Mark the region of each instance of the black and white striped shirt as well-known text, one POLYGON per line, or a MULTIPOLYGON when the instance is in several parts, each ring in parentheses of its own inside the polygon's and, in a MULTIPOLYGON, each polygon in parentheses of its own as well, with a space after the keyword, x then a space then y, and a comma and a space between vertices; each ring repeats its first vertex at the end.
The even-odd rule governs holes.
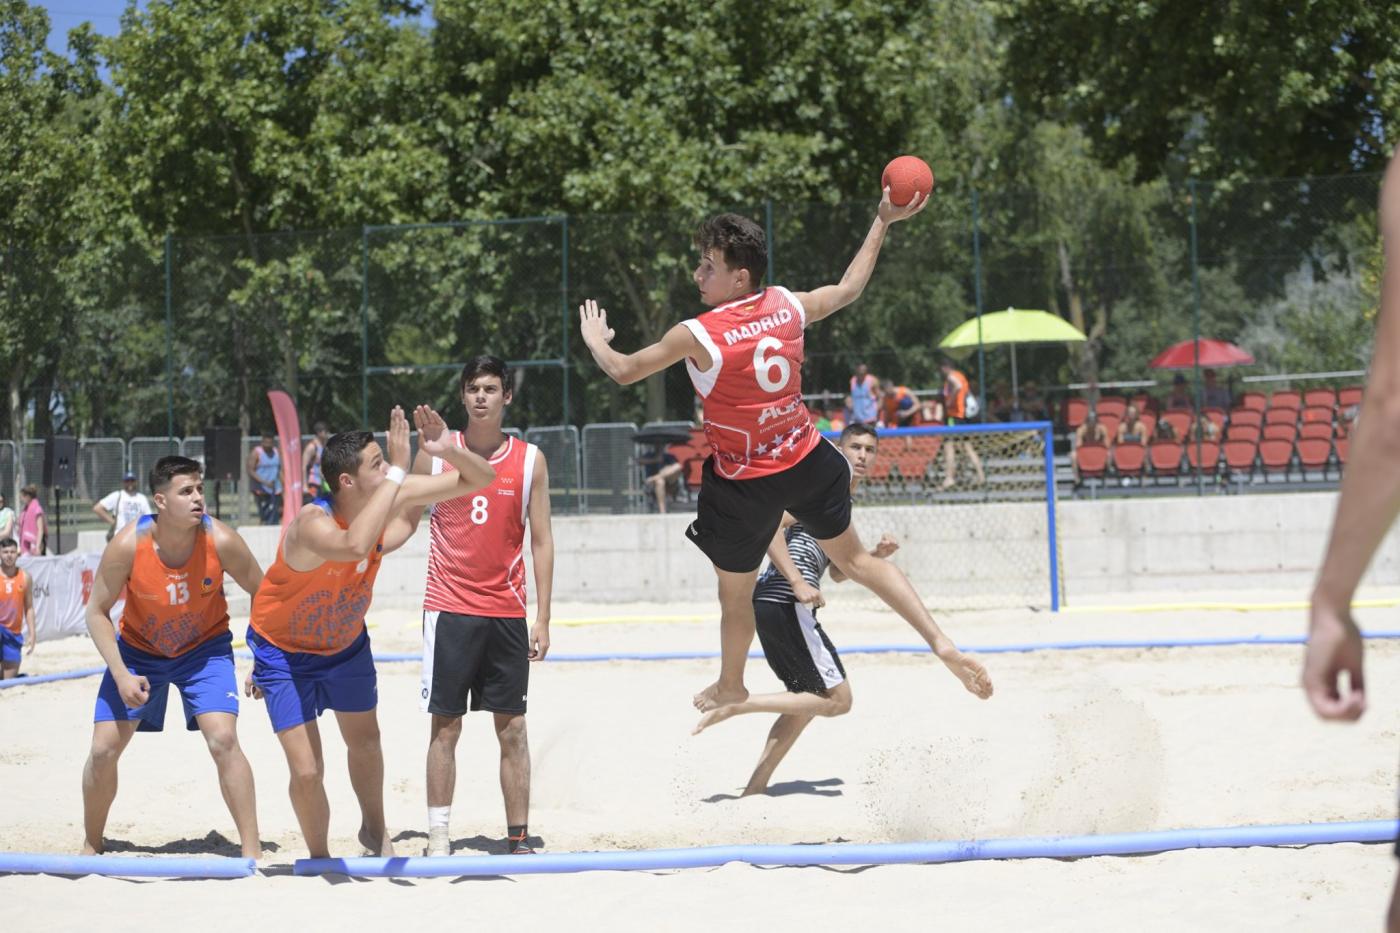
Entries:
MULTIPOLYGON (((805 582, 814 587, 820 588, 820 580, 830 561, 815 539, 804 528, 800 523, 794 523, 785 531, 785 539, 790 556, 805 582)), ((795 602, 795 595, 790 585, 779 569, 771 563, 759 578, 754 589, 754 599, 759 601, 789 604, 795 602)))

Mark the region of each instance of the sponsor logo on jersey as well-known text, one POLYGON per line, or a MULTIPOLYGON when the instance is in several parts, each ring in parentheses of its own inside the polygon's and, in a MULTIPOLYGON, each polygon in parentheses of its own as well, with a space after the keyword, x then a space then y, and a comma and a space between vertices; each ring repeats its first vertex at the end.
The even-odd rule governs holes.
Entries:
POLYGON ((784 308, 773 314, 764 316, 755 321, 745 323, 725 332, 723 336, 727 345, 733 345, 741 340, 753 338, 766 331, 771 330, 792 321, 793 315, 791 310, 784 308))
POLYGON ((779 418, 793 413, 803 404, 800 395, 787 405, 773 406, 766 407, 760 415, 758 419, 758 424, 762 425, 772 418, 779 418))

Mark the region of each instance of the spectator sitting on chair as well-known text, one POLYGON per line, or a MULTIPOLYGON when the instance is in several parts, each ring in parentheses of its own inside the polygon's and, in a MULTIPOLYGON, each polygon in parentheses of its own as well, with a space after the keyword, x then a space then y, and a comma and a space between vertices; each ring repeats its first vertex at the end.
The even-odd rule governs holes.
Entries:
POLYGON ((128 471, 122 477, 122 488, 110 493, 93 506, 92 511, 108 524, 107 540, 111 540, 114 534, 130 523, 155 512, 146 496, 138 490, 136 473, 128 471))
POLYGON ((1146 444, 1148 440, 1146 425, 1141 420, 1138 408, 1135 404, 1129 404, 1126 409, 1125 415, 1118 428, 1116 443, 1120 444, 1127 443, 1146 444))
POLYGON ((884 425, 891 428, 911 426, 918 409, 918 398, 908 387, 896 385, 892 380, 885 380, 882 384, 882 396, 881 419, 884 425))
POLYGON ((1099 420, 1095 411, 1091 408, 1087 414, 1086 418, 1075 431, 1072 437, 1073 442, 1070 457, 1075 480, 1079 481, 1078 464, 1078 454, 1079 448, 1086 445, 1101 446, 1106 447, 1110 445, 1110 441, 1107 430, 1099 420))
POLYGON ((661 445, 649 447, 649 453, 637 461, 644 467, 644 484, 652 489, 657 505, 657 511, 661 514, 666 514, 667 493, 671 480, 679 476, 683 469, 677 458, 661 445))
POLYGON ((1013 420, 1014 414, 1013 400, 1008 385, 1005 381, 1000 381, 993 386, 988 410, 988 420, 1000 422, 1008 422, 1013 420))
POLYGON ((1204 369, 1202 374, 1204 382, 1203 391, 1204 406, 1208 408, 1214 407, 1226 411, 1230 410, 1232 403, 1231 391, 1217 382, 1217 375, 1215 369, 1204 369))
POLYGON ((1022 388, 1020 395, 1020 406, 1022 417, 1026 420, 1048 420, 1049 412, 1047 404, 1036 383, 1027 381, 1022 388))
POLYGON ((0 493, 0 540, 16 537, 16 516, 14 510, 7 506, 7 501, 3 493, 0 493))
POLYGON ((1152 439, 1154 441, 1169 441, 1174 442, 1179 441, 1177 434, 1171 423, 1164 419, 1159 419, 1156 423, 1152 439))
POLYGON ((1186 378, 1181 373, 1177 373, 1173 378, 1171 391, 1167 397, 1165 406, 1167 410, 1192 409, 1194 404, 1186 378))
POLYGON ((1218 441, 1221 432, 1215 422, 1203 414, 1197 416, 1188 428, 1187 436, 1188 442, 1194 443, 1198 438, 1203 441, 1218 441))

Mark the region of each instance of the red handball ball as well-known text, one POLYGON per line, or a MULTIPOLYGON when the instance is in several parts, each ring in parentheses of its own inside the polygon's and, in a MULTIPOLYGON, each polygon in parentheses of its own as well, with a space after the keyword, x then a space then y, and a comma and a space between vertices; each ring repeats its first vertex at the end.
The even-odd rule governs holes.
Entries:
POLYGON ((928 164, 916 156, 910 155, 902 155, 889 162, 881 175, 881 188, 890 187, 890 199, 893 204, 901 207, 910 203, 917 194, 926 197, 931 194, 935 181, 932 171, 928 164))

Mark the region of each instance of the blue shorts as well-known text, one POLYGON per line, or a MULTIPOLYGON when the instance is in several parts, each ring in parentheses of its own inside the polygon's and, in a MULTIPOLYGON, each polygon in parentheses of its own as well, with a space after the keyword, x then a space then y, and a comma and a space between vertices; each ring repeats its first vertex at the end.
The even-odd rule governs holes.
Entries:
POLYGON ((377 674, 373 661, 368 632, 364 630, 351 645, 337 653, 329 655, 300 652, 285 652, 260 636, 250 626, 246 640, 254 655, 253 682, 261 688, 274 731, 278 733, 315 719, 326 710, 346 712, 366 712, 377 707, 377 674))
POLYGON ((23 634, 13 633, 6 628, 0 627, 0 662, 17 664, 21 661, 24 642, 23 634))
POLYGON ((211 712, 224 712, 237 715, 239 707, 231 634, 226 632, 176 657, 153 655, 132 647, 118 639, 118 645, 124 664, 132 674, 146 677, 149 683, 149 698, 144 705, 133 708, 127 707, 122 699, 110 670, 104 673, 95 707, 94 722, 139 720, 137 731, 158 732, 163 730, 167 707, 169 687, 173 683, 181 694, 187 730, 198 730, 196 716, 211 712))

